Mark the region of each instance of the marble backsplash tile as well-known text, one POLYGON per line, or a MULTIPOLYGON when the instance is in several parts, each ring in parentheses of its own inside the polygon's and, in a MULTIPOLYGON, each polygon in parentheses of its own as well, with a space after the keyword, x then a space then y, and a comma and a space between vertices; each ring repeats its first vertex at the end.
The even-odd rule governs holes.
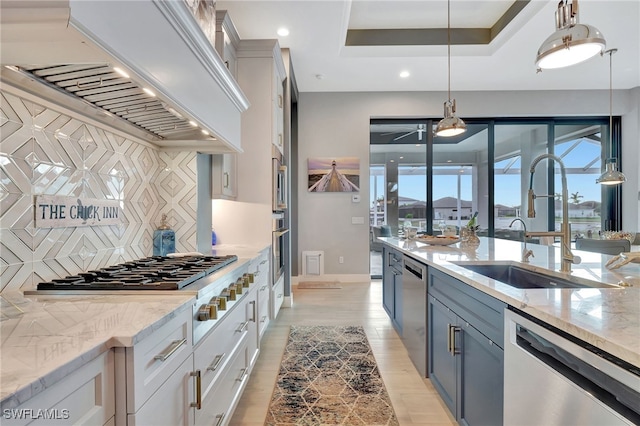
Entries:
POLYGON ((166 152, 128 138, 106 128, 101 128, 74 117, 57 112, 55 106, 31 102, 4 90, 0 95, 0 291, 34 288, 38 282, 151 255, 153 231, 160 222, 161 214, 167 214, 169 223, 176 232, 176 251, 192 251, 196 249, 196 152, 166 152), (125 215, 121 225, 65 228, 35 228, 34 196, 43 195, 75 196, 120 201, 125 215))

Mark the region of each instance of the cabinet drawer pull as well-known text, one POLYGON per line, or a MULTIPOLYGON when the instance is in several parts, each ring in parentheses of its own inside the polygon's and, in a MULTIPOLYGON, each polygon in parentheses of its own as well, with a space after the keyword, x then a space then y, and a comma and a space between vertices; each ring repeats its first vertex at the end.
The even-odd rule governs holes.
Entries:
POLYGON ((236 380, 240 382, 244 381, 244 380, 247 376, 247 368, 243 368, 242 370, 241 368, 241 375, 236 380))
POLYGON ((264 261, 260 262, 260 265, 262 265, 266 263, 267 263, 268 260, 262 260, 264 261))
POLYGON ((283 107, 283 99, 282 95, 278 95, 278 107, 281 108, 283 107))
POLYGON ((207 368, 207 370, 211 371, 215 371, 219 366, 226 355, 226 353, 222 353, 222 354, 217 355, 212 362, 207 368))
POLYGON ((155 360, 159 360, 163 362, 165 361, 172 355, 183 345, 187 342, 186 338, 184 338, 180 340, 174 340, 169 347, 159 354, 154 357, 155 360))
POLYGON ((254 322, 254 324, 257 320, 256 303, 256 301, 251 301, 248 303, 252 305, 252 315, 251 322, 254 322))
POLYGON ((229 188, 229 173, 225 172, 223 173, 224 179, 224 188, 229 188))
POLYGON ((196 402, 192 402, 189 406, 194 407, 199 410, 200 410, 202 406, 201 380, 201 373, 200 369, 190 373, 191 376, 196 378, 195 382, 196 388, 196 402))
POLYGON ((218 420, 215 425, 216 426, 220 426, 222 423, 225 417, 226 413, 222 413, 215 416, 215 418, 218 419, 218 420))
POLYGON ((281 293, 277 295, 277 298, 282 298, 283 296, 283 294, 281 293))
POLYGON ((266 283, 265 285, 263 285, 260 289, 260 291, 264 291, 267 287, 266 283))
POLYGON ((244 321, 240 326, 240 327, 235 331, 240 333, 246 330, 249 323, 249 321, 244 321))

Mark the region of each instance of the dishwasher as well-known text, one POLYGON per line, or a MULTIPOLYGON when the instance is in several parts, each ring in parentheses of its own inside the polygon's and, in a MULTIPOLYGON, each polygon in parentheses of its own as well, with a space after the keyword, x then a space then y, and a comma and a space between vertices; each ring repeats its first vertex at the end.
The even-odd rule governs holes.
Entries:
POLYGON ((404 255, 403 264, 402 287, 402 322, 403 326, 402 339, 404 345, 408 352, 410 358, 422 377, 427 377, 427 267, 404 255))
POLYGON ((602 426, 640 424, 640 369, 521 312, 514 312, 516 308, 510 308, 505 313, 504 386, 504 425, 585 425, 602 426))

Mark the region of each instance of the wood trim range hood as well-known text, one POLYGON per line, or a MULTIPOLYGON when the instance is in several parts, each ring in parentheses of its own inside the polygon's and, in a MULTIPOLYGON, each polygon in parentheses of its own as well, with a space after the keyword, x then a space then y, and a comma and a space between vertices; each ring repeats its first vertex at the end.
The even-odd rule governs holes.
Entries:
POLYGON ((34 0, 4 1, 0 3, 1 78, 4 89, 12 87, 107 124, 164 149, 193 150, 212 153, 241 152, 241 115, 249 106, 249 102, 215 50, 213 44, 205 35, 191 11, 183 0, 94 1, 74 0, 34 0), (114 68, 122 69, 129 77, 118 74, 114 68))

